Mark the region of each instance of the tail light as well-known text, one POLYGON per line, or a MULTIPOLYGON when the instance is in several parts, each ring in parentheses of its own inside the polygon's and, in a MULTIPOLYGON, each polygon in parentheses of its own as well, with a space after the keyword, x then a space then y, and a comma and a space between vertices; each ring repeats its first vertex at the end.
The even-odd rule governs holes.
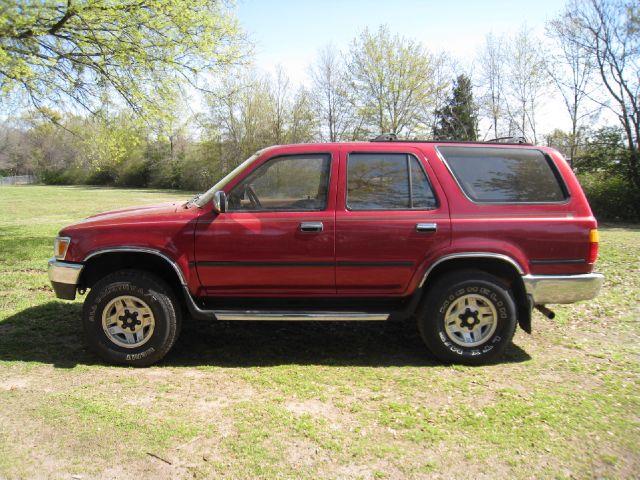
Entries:
POLYGON ((589 233, 589 252, 587 260, 587 263, 595 263, 598 256, 599 242, 599 234, 597 229, 592 229, 589 233))

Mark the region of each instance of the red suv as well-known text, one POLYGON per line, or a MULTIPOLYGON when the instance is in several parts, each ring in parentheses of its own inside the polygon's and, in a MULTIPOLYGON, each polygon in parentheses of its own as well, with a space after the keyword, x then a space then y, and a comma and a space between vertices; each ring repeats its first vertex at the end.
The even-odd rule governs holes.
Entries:
POLYGON ((182 316, 225 321, 259 320, 324 321, 385 321, 414 319, 430 352, 443 361, 476 364, 496 358, 511 341, 516 325, 530 333, 532 307, 553 315, 544 305, 591 299, 598 293, 604 276, 592 272, 598 249, 597 224, 580 186, 565 160, 553 149, 517 143, 408 142, 385 137, 384 141, 276 146, 257 152, 206 192, 188 201, 112 211, 94 216, 63 229, 55 241, 55 257, 49 263, 49 277, 58 298, 74 299, 76 292, 91 289, 84 302, 83 321, 87 342, 105 361, 145 367, 163 358, 177 339, 182 316))

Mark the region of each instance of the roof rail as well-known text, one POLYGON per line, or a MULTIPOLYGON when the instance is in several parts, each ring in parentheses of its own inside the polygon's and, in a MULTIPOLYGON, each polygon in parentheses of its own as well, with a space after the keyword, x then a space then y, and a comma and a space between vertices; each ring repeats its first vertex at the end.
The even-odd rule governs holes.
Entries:
POLYGON ((486 139, 486 143, 510 143, 525 144, 529 143, 525 137, 523 136, 507 136, 503 137, 499 137, 487 140, 486 139))
POLYGON ((395 133, 385 133, 387 134, 382 134, 370 139, 370 142, 382 142, 415 143, 429 143, 478 144, 497 143, 511 145, 533 145, 527 141, 525 137, 511 136, 505 137, 501 137, 483 141, 454 140, 440 139, 399 139, 395 133))
POLYGON ((396 134, 394 133, 386 133, 377 136, 369 141, 374 142, 388 142, 397 141, 398 139, 396 134))

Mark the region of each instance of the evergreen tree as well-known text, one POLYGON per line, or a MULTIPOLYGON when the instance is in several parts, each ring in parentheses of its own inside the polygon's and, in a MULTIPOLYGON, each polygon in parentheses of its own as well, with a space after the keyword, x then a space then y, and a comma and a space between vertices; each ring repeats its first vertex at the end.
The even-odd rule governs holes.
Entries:
POLYGON ((473 97, 471 79, 463 74, 457 77, 452 93, 452 97, 448 100, 447 104, 441 109, 436 110, 436 124, 433 129, 434 138, 442 140, 460 140, 473 141, 477 140, 477 109, 473 97))

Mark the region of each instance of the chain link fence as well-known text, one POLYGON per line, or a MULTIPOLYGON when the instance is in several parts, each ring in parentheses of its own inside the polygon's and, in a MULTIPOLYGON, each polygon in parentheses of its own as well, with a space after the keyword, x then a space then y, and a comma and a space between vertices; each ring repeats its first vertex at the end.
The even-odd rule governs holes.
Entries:
POLYGON ((23 185, 32 184, 36 182, 36 177, 33 175, 20 175, 16 176, 12 176, 0 177, 0 186, 9 185, 23 185))

